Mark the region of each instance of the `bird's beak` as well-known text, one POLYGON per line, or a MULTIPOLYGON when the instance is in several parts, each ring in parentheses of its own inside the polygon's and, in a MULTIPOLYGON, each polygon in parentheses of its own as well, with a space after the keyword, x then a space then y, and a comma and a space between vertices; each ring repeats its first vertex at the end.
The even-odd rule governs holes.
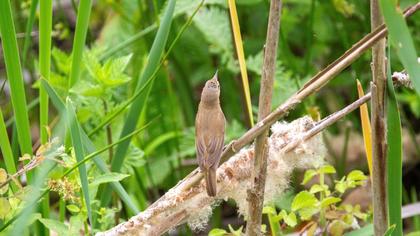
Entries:
POLYGON ((218 71, 217 69, 212 79, 216 79, 214 80, 218 81, 218 71))

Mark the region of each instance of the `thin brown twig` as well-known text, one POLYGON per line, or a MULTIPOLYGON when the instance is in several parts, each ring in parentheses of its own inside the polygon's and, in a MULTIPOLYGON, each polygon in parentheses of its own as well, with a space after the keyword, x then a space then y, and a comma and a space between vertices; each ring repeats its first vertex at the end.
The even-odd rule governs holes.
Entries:
MULTIPOLYGON (((246 236, 262 235, 261 229, 262 213, 264 198, 264 193, 267 171, 267 161, 268 157, 267 138, 270 130, 266 128, 261 135, 258 136, 255 141, 255 148, 254 169, 251 180, 253 183, 247 192, 248 210, 248 216, 246 228, 246 236)), ((267 32, 266 43, 264 53, 264 59, 262 71, 262 78, 259 99, 259 112, 258 117, 260 122, 262 120, 270 113, 274 78, 276 66, 277 52, 279 34, 282 0, 271 0, 267 32)))
MULTIPOLYGON (((388 213, 386 177, 386 166, 387 146, 386 129, 387 131, 385 104, 387 82, 386 82, 385 51, 385 39, 380 39, 372 48, 372 89, 372 98, 371 102, 372 106, 371 114, 372 126, 372 194, 373 207, 374 229, 375 235, 384 235, 388 227, 388 213)), ((371 0, 370 9, 371 7, 371 29, 374 30, 383 23, 383 18, 380 11, 378 0, 371 0)))

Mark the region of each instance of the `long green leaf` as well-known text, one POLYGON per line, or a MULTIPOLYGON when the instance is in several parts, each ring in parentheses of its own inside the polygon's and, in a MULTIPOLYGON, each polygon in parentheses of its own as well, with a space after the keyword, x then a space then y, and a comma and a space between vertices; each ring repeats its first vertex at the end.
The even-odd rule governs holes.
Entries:
MULTIPOLYGON (((170 0, 164 15, 163 19, 156 36, 149 54, 148 62, 138 82, 136 89, 137 90, 141 89, 143 85, 152 75, 155 70, 158 66, 166 43, 169 32, 175 5, 176 0, 170 0)), ((137 124, 138 118, 144 101, 142 96, 135 99, 130 109, 120 136, 123 137, 132 132, 135 128, 137 124)), ((111 171, 119 171, 121 167, 127 151, 130 140, 126 141, 117 146, 116 152, 111 165, 111 171)))
MULTIPOLYGON (((47 80, 51 79, 50 78, 51 50, 51 42, 52 20, 52 0, 42 0, 40 3, 39 35, 39 61, 40 75, 47 80)), ((48 139, 47 127, 48 125, 48 96, 43 86, 39 87, 40 112, 39 123, 41 144, 44 144, 48 139)), ((49 218, 49 211, 50 207, 49 200, 49 195, 46 195, 42 203, 42 214, 43 218, 49 218)), ((41 229, 44 235, 49 235, 48 230, 44 225, 41 229)))
POLYGON ((380 0, 380 5, 382 13, 384 17, 385 22, 389 32, 389 38, 394 49, 395 49, 399 59, 402 63, 410 76, 416 92, 420 95, 420 64, 417 56, 415 47, 408 28, 404 18, 401 11, 397 6, 397 1, 384 0, 380 0))
MULTIPOLYGON (((15 162, 9 140, 6 128, 1 110, 0 111, 0 146, 2 154, 8 174, 12 174, 16 173, 17 169, 16 168, 15 162)), ((16 190, 18 189, 13 189, 16 190)))
POLYGON ((26 65, 27 55, 29 49, 31 44, 31 36, 32 30, 35 20, 36 12, 38 4, 38 0, 32 0, 31 2, 30 13, 26 24, 25 33, 24 43, 22 55, 22 65, 24 66, 26 65))
MULTIPOLYGON (((140 90, 145 83, 152 77, 159 65, 168 36, 171 24, 176 1, 177 0, 170 0, 163 16, 163 19, 151 48, 146 66, 137 84, 136 91, 140 90)), ((146 100, 147 94, 135 99, 130 109, 122 130, 120 137, 123 137, 132 132, 133 132, 136 127, 140 113, 144 108, 144 104, 146 100)), ((118 172, 121 168, 131 140, 130 139, 119 144, 116 149, 116 152, 111 164, 111 172, 118 172)), ((101 206, 105 205, 109 202, 111 194, 109 188, 105 188, 101 198, 101 206)), ((148 86, 153 87, 153 82, 148 86)))
MULTIPOLYGON (((32 154, 32 146, 29 122, 26 102, 26 98, 20 61, 18 48, 16 38, 16 34, 12 14, 11 4, 9 0, 2 0, 0 3, 0 33, 2 41, 3 53, 5 61, 7 76, 8 76, 11 93, 11 98, 16 121, 16 125, 17 129, 20 148, 22 153, 32 154)), ((31 174, 27 177, 31 178, 31 174)))
MULTIPOLYGON (((80 162, 84 159, 85 153, 83 145, 83 141, 80 132, 80 127, 79 127, 74 109, 70 99, 68 99, 66 109, 67 107, 67 121, 68 127, 70 131, 72 143, 77 161, 80 162)), ((88 213, 89 220, 92 224, 92 214, 89 195, 88 181, 86 168, 87 167, 83 164, 78 167, 80 179, 81 180, 82 190, 88 213)))
POLYGON ((88 28, 90 15, 91 12, 92 0, 80 0, 79 5, 77 17, 75 33, 73 46, 72 53, 72 58, 70 75, 69 84, 69 89, 78 81, 81 72, 82 58, 86 36, 88 28))
POLYGON ((387 98, 387 128, 388 126, 387 135, 388 148, 387 165, 387 174, 388 182, 387 180, 388 201, 389 221, 390 225, 396 225, 392 235, 403 235, 401 210, 402 204, 402 132, 400 115, 391 76, 390 57, 390 47, 388 44, 388 62, 387 85, 388 89, 387 98))
MULTIPOLYGON (((67 116, 67 111, 66 107, 64 103, 52 87, 48 83, 46 80, 42 79, 41 81, 41 85, 44 86, 53 104, 63 118, 67 116)), ((112 186, 124 203, 126 203, 128 207, 133 213, 138 214, 139 210, 130 198, 128 194, 119 182, 110 184, 112 186)), ((85 147, 88 153, 92 153, 95 152, 95 148, 93 144, 90 140, 85 132, 80 128, 79 128, 85 147)), ((108 173, 110 172, 105 162, 100 157, 96 155, 93 159, 96 166, 104 173, 108 173)))
POLYGON ((26 21, 25 32, 25 40, 23 44, 22 59, 22 66, 25 66, 29 48, 31 45, 31 38, 32 28, 34 25, 36 13, 36 10, 38 6, 38 0, 32 0, 31 3, 31 8, 29 11, 29 15, 27 23, 26 21))

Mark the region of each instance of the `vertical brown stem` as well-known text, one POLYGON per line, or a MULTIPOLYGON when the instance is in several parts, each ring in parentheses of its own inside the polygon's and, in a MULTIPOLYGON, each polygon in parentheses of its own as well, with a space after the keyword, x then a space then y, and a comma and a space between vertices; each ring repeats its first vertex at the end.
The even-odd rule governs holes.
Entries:
MULTIPOLYGON (((263 120, 270 112, 271 108, 272 91, 275 71, 280 23, 281 0, 271 0, 268 26, 263 65, 262 72, 262 79, 259 98, 259 112, 258 117, 259 121, 263 120)), ((246 235, 262 235, 261 230, 262 210, 264 199, 264 194, 267 166, 267 156, 268 152, 267 145, 267 138, 269 129, 267 127, 263 133, 256 138, 255 143, 255 151, 254 170, 252 174, 252 179, 253 183, 248 192, 247 200, 249 205, 248 214, 248 218, 246 230, 246 235)))
MULTIPOLYGON (((386 183, 386 159, 387 155, 386 122, 385 101, 386 93, 386 78, 385 55, 385 39, 380 39, 372 49, 372 74, 373 78, 372 89, 372 111, 371 115, 372 123, 372 159, 373 166, 372 181, 374 221, 374 229, 375 235, 384 235, 388 226, 387 206, 386 183)), ((378 0, 371 0, 371 29, 373 30, 384 22, 380 12, 378 0)))

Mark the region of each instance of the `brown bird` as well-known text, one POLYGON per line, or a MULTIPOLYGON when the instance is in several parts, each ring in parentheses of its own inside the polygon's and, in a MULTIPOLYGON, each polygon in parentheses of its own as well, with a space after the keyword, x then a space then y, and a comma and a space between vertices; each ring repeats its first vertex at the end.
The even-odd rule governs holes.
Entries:
POLYGON ((220 86, 218 81, 217 72, 212 79, 208 80, 205 85, 202 92, 195 123, 196 135, 196 149, 198 162, 201 170, 204 174, 206 183, 207 194, 210 196, 215 196, 217 192, 216 183, 216 171, 218 167, 224 143, 225 119, 223 112, 221 108, 219 99, 220 91, 220 86))

